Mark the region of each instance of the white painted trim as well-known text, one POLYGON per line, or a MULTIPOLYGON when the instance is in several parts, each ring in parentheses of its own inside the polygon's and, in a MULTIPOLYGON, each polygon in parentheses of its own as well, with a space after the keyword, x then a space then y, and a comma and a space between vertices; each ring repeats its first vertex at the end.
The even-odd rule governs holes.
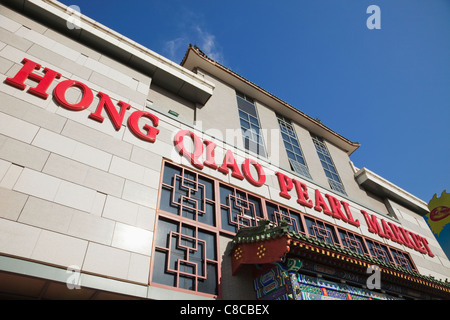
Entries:
POLYGON ((355 178, 357 182, 361 185, 369 181, 375 184, 384 191, 390 194, 394 194, 403 201, 409 204, 420 208, 428 212, 428 206, 426 202, 420 199, 385 179, 371 171, 366 168, 362 168, 355 173, 355 178))
MULTIPOLYGON (((201 90, 208 95, 212 95, 215 86, 212 82, 207 81, 200 76, 181 66, 128 38, 101 24, 82 14, 76 16, 81 20, 81 28, 91 34, 106 41, 112 45, 121 49, 168 73, 189 84, 201 90)), ((26 0, 30 3, 64 20, 69 22, 73 19, 67 6, 55 0, 26 0)))

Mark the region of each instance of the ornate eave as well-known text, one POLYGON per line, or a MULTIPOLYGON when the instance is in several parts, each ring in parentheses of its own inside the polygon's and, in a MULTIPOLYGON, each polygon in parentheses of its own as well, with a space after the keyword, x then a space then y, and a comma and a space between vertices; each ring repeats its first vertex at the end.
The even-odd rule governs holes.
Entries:
POLYGON ((231 242, 230 252, 232 268, 232 275, 236 274, 242 265, 251 265, 260 266, 266 264, 276 264, 289 259, 307 259, 359 274, 366 273, 367 268, 372 266, 380 272, 383 280, 424 292, 433 296, 450 300, 450 283, 437 280, 432 277, 425 276, 417 272, 365 255, 360 254, 351 250, 327 243, 300 233, 296 233, 289 230, 289 226, 283 220, 278 226, 274 226, 271 222, 263 220, 258 227, 241 228, 231 242))

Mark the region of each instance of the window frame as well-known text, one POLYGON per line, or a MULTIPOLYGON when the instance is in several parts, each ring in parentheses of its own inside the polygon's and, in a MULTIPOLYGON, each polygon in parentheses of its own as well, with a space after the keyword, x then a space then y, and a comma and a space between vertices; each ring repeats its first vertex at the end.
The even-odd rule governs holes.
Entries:
POLYGON ((280 130, 280 134, 284 144, 287 157, 291 167, 292 171, 296 172, 302 176, 312 180, 312 178, 304 155, 296 132, 292 124, 291 120, 276 112, 276 115, 280 130), (294 140, 297 145, 299 152, 295 151, 295 146, 293 142, 294 140), (282 132, 284 127, 288 132, 282 132), (299 162, 297 158, 301 159, 303 163, 299 162), (293 147, 290 151, 288 146, 293 147), (289 134, 291 131, 293 135, 289 134), (293 156, 292 158, 290 155, 291 153, 293 156), (286 134, 287 138, 284 138, 286 134))
POLYGON ((261 157, 268 158, 268 153, 266 148, 260 120, 254 99, 236 90, 236 95, 239 119, 239 120, 243 142, 243 146, 245 150, 261 157), (254 112, 250 113, 242 107, 242 103, 247 104, 253 108, 254 112), (251 144, 256 147, 256 151, 251 148, 251 144), (244 126, 243 123, 249 124, 248 126, 244 126))
POLYGON ((326 177, 332 190, 344 195, 347 196, 344 185, 342 181, 326 144, 324 139, 318 136, 311 133, 312 140, 314 145, 320 161, 326 177))

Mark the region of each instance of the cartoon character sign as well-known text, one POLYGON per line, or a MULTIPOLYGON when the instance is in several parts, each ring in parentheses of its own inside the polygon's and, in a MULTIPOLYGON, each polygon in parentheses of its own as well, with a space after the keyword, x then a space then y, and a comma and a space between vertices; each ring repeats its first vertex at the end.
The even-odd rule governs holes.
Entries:
POLYGON ((427 205, 430 211, 426 216, 426 220, 441 246, 448 256, 450 256, 450 230, 444 230, 445 226, 450 223, 450 194, 444 190, 439 198, 436 193, 427 205))

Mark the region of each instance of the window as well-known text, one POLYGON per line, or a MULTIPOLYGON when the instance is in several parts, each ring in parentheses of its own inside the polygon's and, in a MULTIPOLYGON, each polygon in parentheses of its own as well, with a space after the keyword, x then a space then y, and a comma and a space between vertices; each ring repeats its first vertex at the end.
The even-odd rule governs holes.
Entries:
POLYGON ((218 235, 215 204, 215 181, 195 172, 173 164, 165 162, 164 167, 156 231, 151 282, 157 284, 209 295, 218 295, 219 268, 218 255, 218 235))
POLYGON ((342 229, 339 229, 339 233, 342 243, 343 247, 344 247, 360 254, 364 254, 367 255, 368 253, 362 237, 342 229))
POLYGON ((398 265, 407 269, 411 271, 415 270, 415 269, 412 262, 410 257, 405 253, 400 251, 393 248, 390 248, 391 253, 394 258, 396 265, 398 265))
POLYGON ((302 153, 296 134, 292 125, 289 119, 287 119, 281 115, 277 113, 277 117, 281 132, 281 134, 291 167, 295 172, 303 176, 312 179, 310 174, 302 153))
POLYGON ((154 257, 154 262, 152 278, 152 282, 184 289, 209 294, 218 295, 218 290, 217 282, 218 276, 218 267, 216 234, 202 229, 197 226, 182 222, 160 217, 158 221, 154 257))
POLYGON ((309 236, 328 243, 334 245, 340 246, 337 234, 336 235, 335 229, 332 225, 322 222, 322 221, 307 217, 305 217, 305 221, 307 228, 309 236))
POLYGON ((167 163, 164 172, 161 193, 160 209, 186 218, 213 226, 216 224, 215 218, 214 193, 214 181, 192 171, 167 163))
POLYGON ((312 139, 319 157, 323 168, 326 175, 328 179, 331 189, 341 193, 342 194, 346 195, 344 187, 340 179, 334 164, 332 160, 326 145, 323 139, 312 134, 312 139))
POLYGON ((297 233, 301 233, 305 234, 305 230, 304 230, 302 221, 301 220, 301 216, 299 212, 294 211, 282 206, 267 201, 266 204, 267 215, 269 220, 274 222, 277 226, 283 219, 289 226, 289 230, 297 233))
POLYGON ((260 125, 258 118, 257 112, 255 107, 253 99, 241 93, 237 92, 237 101, 239 112, 239 116, 240 122, 243 138, 244 148, 252 152, 261 156, 266 157, 266 153, 260 125))
POLYGON ((385 245, 375 242, 371 240, 367 239, 366 242, 372 257, 379 259, 387 263, 394 263, 392 258, 389 252, 387 247, 385 245))
POLYGON ((263 213, 260 198, 253 196, 245 192, 226 185, 220 184, 220 197, 221 219, 221 228, 225 231, 235 233, 242 227, 252 227, 258 225, 258 220, 263 219, 263 213))

